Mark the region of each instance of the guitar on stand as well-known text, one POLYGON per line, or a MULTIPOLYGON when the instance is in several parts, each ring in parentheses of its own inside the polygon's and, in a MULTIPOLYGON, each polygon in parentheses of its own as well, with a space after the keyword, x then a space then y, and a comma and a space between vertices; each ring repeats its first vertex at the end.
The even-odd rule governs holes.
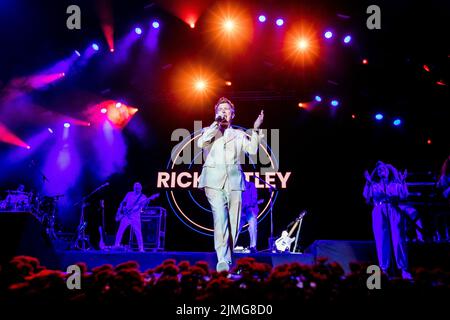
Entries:
MULTIPOLYGON (((80 222, 77 229, 77 235, 72 244, 70 249, 88 250, 92 248, 89 238, 86 236, 86 232, 87 222, 85 218, 85 209, 88 205, 89 198, 105 187, 109 186, 109 182, 107 182, 97 188, 89 194, 81 199, 81 200, 74 204, 74 206, 80 206, 81 208, 80 222)), ((99 234, 102 235, 102 233, 99 234)))
POLYGON ((101 213, 102 217, 102 222, 100 226, 99 227, 99 233, 100 237, 99 244, 99 248, 100 250, 104 250, 106 247, 104 240, 105 236, 104 238, 105 219, 104 212, 104 199, 100 200, 101 213))
MULTIPOLYGON (((291 249, 291 244, 297 239, 296 243, 297 244, 298 239, 301 226, 303 218, 306 214, 306 210, 305 210, 300 213, 300 214, 296 219, 294 223, 289 232, 285 230, 282 233, 281 237, 275 241, 275 246, 278 252, 291 252, 290 247, 291 249), (297 227, 298 226, 297 234, 295 237, 291 237, 297 227)), ((296 244, 293 253, 294 252, 297 246, 297 245, 296 244)))

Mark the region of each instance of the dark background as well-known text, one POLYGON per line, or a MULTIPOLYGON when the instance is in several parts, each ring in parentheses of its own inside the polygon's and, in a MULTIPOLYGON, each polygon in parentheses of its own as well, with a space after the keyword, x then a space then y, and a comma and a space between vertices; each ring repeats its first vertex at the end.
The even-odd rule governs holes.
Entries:
MULTIPOLYGON (((258 30, 247 49, 236 55, 225 54, 207 41, 206 26, 208 10, 201 16, 193 30, 164 8, 163 1, 111 1, 116 43, 138 24, 142 25, 145 33, 154 17, 161 23, 157 52, 146 55, 138 43, 134 45, 125 64, 114 65, 101 29, 95 1, 5 1, 0 3, 0 91, 15 77, 28 75, 97 41, 102 48, 83 69, 46 88, 29 93, 32 101, 53 110, 78 117, 88 103, 110 99, 125 99, 129 105, 138 106, 140 110, 123 132, 128 148, 125 170, 109 177, 110 186, 100 196, 106 201, 107 233, 115 234, 114 214, 118 204, 135 181, 142 181, 146 195, 156 192, 156 172, 164 170, 173 145, 169 137, 175 128, 193 129, 193 120, 212 121, 214 101, 224 94, 236 104, 235 124, 250 128, 261 108, 265 110, 264 128, 280 128, 280 171, 293 171, 287 190, 280 191, 274 210, 275 234, 279 233, 304 207, 310 211, 303 224, 303 246, 317 239, 372 239, 370 209, 362 199, 363 173, 381 159, 409 172, 409 181, 434 181, 445 158, 449 155, 448 124, 450 118, 448 86, 438 86, 437 81, 448 83, 449 53, 449 2, 433 0, 417 4, 408 1, 240 1, 256 21, 259 11, 282 16, 287 22, 305 19, 315 26, 321 51, 313 64, 303 66, 293 65, 280 55, 276 28, 269 22, 258 30), (199 61, 233 83, 232 87, 220 86, 211 98, 200 104, 193 102, 189 94, 180 100, 171 84, 181 66, 199 61), (340 105, 334 112, 326 100, 312 111, 298 109, 298 101, 311 101, 316 94, 340 99, 340 105), (80 5, 82 12, 82 30, 66 29, 66 7, 72 4, 80 5), (381 6, 382 30, 369 30, 366 26, 366 7, 372 4, 381 6), (333 26, 336 33, 350 32, 353 38, 351 46, 344 46, 339 38, 327 44, 321 35, 327 26, 333 26), (384 122, 376 122, 373 115, 379 111, 385 114, 384 122), (392 127, 392 120, 399 116, 403 122, 400 127, 392 127), (143 130, 137 136, 129 127, 134 124, 143 130), (424 71, 423 64, 430 66, 431 72, 424 71), (368 66, 361 63, 363 58, 370 60, 368 66)), ((213 241, 189 229, 176 218, 163 195, 154 203, 168 209, 167 250, 213 250, 213 241)), ((0 189, 15 188, 19 181, 38 192, 42 185, 39 174, 28 165, 30 158, 14 163, 4 163, 0 169, 0 189)), ((89 165, 84 165, 77 184, 68 191, 73 202, 102 184, 89 165)), ((1 120, 16 134, 25 139, 48 124, 25 120, 18 114, 1 120)), ((80 210, 72 205, 61 209, 58 214, 63 229, 74 231, 80 210)), ((259 247, 266 248, 270 224, 267 218, 260 224, 259 247)), ((48 151, 47 145, 32 156, 40 166, 48 151)), ((0 156, 18 147, 0 143, 0 156)), ((87 128, 81 128, 79 136, 88 137, 87 128)), ((85 160, 90 158, 87 150, 85 160)))

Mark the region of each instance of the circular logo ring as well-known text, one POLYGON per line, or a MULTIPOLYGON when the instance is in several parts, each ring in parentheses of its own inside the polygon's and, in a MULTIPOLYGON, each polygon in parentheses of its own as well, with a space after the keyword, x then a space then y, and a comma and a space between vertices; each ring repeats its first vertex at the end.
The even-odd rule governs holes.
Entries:
MULTIPOLYGON (((204 226, 194 221, 187 216, 181 208, 176 199, 173 191, 169 191, 165 193, 172 209, 179 219, 186 225, 190 228, 197 232, 207 235, 211 236, 214 231, 214 229, 204 226), (184 220, 184 219, 196 227, 203 231, 193 228, 188 224, 184 220), (185 218, 183 219, 178 215, 177 211, 185 218), (174 204, 177 209, 176 211, 173 206, 174 204)), ((189 140, 184 143, 172 161, 172 165, 170 169, 173 170, 175 166, 177 160, 182 151, 193 141, 201 136, 201 133, 196 135, 196 132, 194 132, 189 140)), ((260 212, 257 216, 257 220, 266 213, 269 207, 271 208, 273 206, 276 199, 276 191, 271 191, 269 199, 265 206, 260 212)), ((275 169, 274 161, 271 156, 267 149, 264 145, 260 143, 260 147, 264 150, 270 161, 272 169, 275 169)), ((249 138, 250 134, 245 133, 249 138)), ((169 160, 168 167, 169 167, 170 162, 169 160)), ((244 227, 248 225, 249 224, 245 224, 244 227)))

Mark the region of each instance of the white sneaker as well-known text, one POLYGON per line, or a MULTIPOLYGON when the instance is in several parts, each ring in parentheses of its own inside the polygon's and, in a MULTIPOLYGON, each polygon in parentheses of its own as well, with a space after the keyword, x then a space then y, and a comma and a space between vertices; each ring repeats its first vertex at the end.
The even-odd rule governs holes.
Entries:
POLYGON ((216 271, 219 272, 225 271, 229 271, 230 267, 229 263, 228 263, 225 261, 221 261, 220 263, 219 261, 216 267, 216 271))

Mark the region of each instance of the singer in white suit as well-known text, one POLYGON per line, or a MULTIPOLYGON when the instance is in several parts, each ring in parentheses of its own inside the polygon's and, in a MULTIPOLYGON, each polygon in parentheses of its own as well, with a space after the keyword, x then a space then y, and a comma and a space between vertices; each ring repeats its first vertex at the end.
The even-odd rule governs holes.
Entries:
POLYGON ((221 97, 215 106, 215 121, 208 127, 203 129, 197 143, 203 150, 205 162, 199 180, 199 188, 204 188, 206 196, 213 212, 214 228, 214 242, 218 260, 216 271, 228 271, 232 262, 231 254, 237 240, 239 229, 242 199, 241 198, 242 192, 245 188, 244 177, 240 164, 240 159, 244 159, 244 153, 256 154, 261 140, 263 136, 259 131, 264 115, 262 110, 255 123, 250 139, 243 131, 231 128, 231 123, 235 115, 234 105, 228 99, 221 97))

